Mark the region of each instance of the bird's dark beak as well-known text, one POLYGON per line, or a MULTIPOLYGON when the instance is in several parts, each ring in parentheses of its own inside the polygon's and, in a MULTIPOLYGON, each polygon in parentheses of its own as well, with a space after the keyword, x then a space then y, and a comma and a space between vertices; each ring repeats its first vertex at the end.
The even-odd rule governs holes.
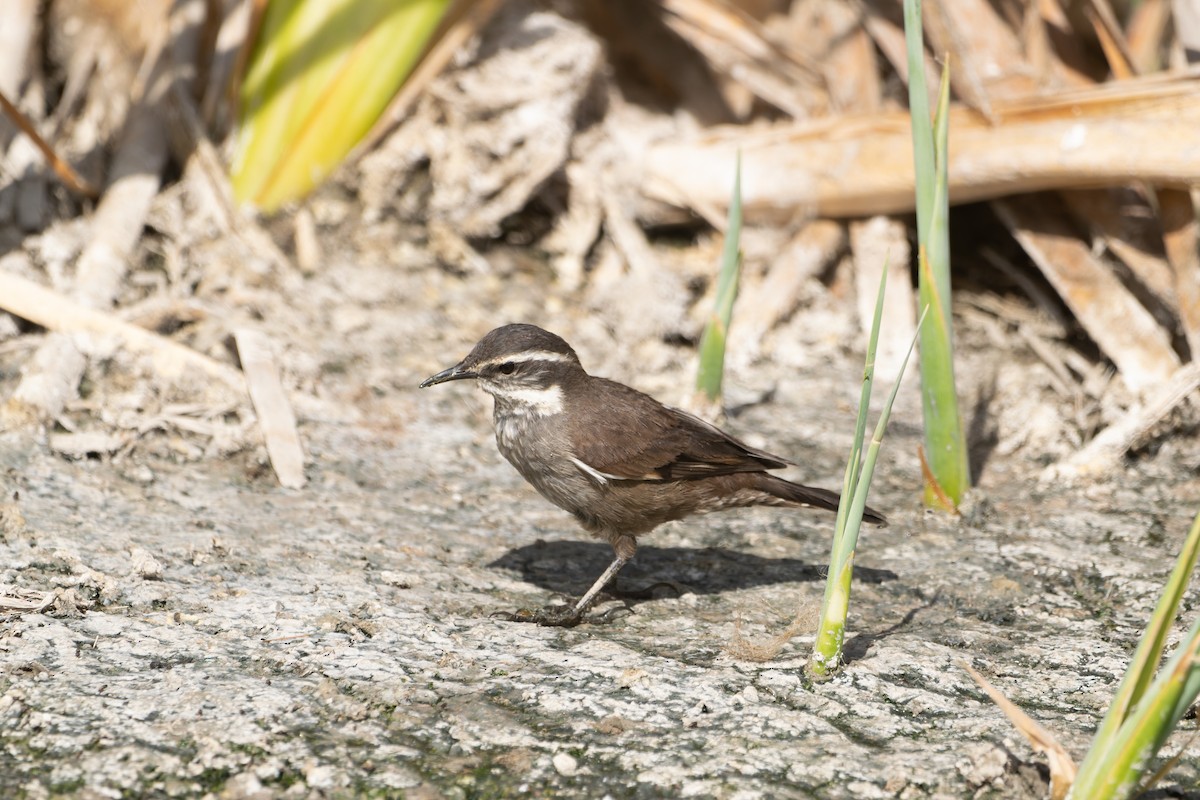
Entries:
POLYGON ((476 378, 479 375, 475 372, 464 368, 462 362, 454 366, 440 372, 426 379, 418 385, 421 388, 427 388, 434 385, 450 381, 476 378))

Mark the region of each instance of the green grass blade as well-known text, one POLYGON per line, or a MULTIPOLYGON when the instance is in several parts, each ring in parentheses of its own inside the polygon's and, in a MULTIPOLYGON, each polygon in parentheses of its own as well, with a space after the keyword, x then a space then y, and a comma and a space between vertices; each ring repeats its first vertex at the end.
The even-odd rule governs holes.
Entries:
POLYGON ((1153 614, 1140 640, 1129 667, 1097 732, 1081 770, 1098 768, 1112 759, 1111 750, 1115 747, 1118 733, 1133 708, 1138 705, 1153 680, 1156 666, 1160 663, 1170 629, 1200 555, 1200 515, 1196 516, 1176 563, 1153 614))
MULTIPOLYGON (((843 494, 839 505, 838 522, 831 551, 830 565, 814 649, 808 667, 809 673, 818 678, 829 677, 841 663, 851 588, 853 561, 871 481, 893 405, 925 317, 924 312, 876 425, 852 494, 843 494)), ((881 286, 867 359, 867 374, 873 373, 874 353, 881 313, 884 280, 881 286)), ((865 429, 866 407, 865 402, 860 407, 852 460, 860 453, 865 429)), ((864 394, 869 404, 871 377, 864 379, 864 394)))
POLYGON ((1102 750, 1094 746, 1081 766, 1072 789, 1070 797, 1091 800, 1129 797, 1135 792, 1142 776, 1183 714, 1195 699, 1200 687, 1200 620, 1196 621, 1185 640, 1117 731, 1108 747, 1102 750))
POLYGON ((709 405, 719 408, 722 402, 722 390, 726 341, 738 288, 742 259, 740 247, 740 236, 742 228, 741 167, 740 151, 737 158, 733 191, 729 209, 727 226, 713 312, 703 332, 700 345, 700 361, 696 381, 696 391, 709 405))
MULTIPOLYGON (((948 170, 950 75, 950 62, 948 54, 945 59, 937 107, 933 124, 934 132, 934 157, 935 161, 934 194, 927 243, 927 252, 937 284, 937 290, 948 316, 951 286, 950 279, 948 170)), ((953 344, 952 327, 947 326, 947 338, 953 344)))
MULTIPOLYGON (((888 271, 886 262, 881 276, 868 343, 855 430, 850 454, 848 458, 843 482, 842 497, 852 497, 858 483, 862 450, 873 383, 876 354, 885 296, 888 271)), ((848 503, 839 503, 835 530, 840 531, 844 529, 849 507, 848 503)))
POLYGON ((909 104, 913 136, 914 164, 916 179, 916 202, 919 242, 927 241, 932 216, 935 188, 934 182, 935 166, 932 128, 925 72, 921 0, 904 0, 903 8, 907 58, 909 104))
POLYGON ((855 492, 850 519, 860 525, 867 498, 870 483, 894 402, 896 398, 910 358, 926 319, 929 309, 925 309, 919 320, 913 338, 902 362, 898 376, 891 389, 876 425, 859 480, 859 490, 855 492))
POLYGON ((1191 667, 1183 681, 1180 695, 1162 737, 1158 744, 1158 749, 1182 719, 1191 709, 1196 699, 1200 694, 1200 657, 1200 619, 1197 619, 1186 637, 1168 663, 1166 670, 1180 669, 1177 659, 1191 658, 1191 667))

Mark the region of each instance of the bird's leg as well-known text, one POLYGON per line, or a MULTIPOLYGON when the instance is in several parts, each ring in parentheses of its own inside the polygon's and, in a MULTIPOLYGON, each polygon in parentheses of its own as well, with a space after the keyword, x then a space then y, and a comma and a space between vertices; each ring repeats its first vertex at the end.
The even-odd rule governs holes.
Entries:
POLYGON ((594 601, 601 591, 613 580, 629 559, 617 554, 613 561, 574 606, 571 613, 577 618, 581 618, 583 614, 594 601))
MULTIPOLYGON (((632 536, 621 535, 613 539, 615 556, 613 561, 578 601, 572 606, 547 606, 536 612, 519 611, 514 613, 499 612, 491 616, 507 621, 530 622, 545 626, 572 627, 583 621, 583 615, 602 591, 615 577, 636 551, 636 542, 632 536)), ((610 618, 603 614, 600 622, 607 622, 610 618)))
MULTIPOLYGON (((544 607, 535 612, 522 610, 514 613, 500 612, 491 616, 509 621, 530 622, 543 626, 564 627, 573 627, 583 622, 584 614, 604 588, 629 560, 618 555, 604 572, 580 599, 572 606, 553 605, 544 607)), ((606 622, 612 618, 606 614, 601 616, 595 621, 606 622)))

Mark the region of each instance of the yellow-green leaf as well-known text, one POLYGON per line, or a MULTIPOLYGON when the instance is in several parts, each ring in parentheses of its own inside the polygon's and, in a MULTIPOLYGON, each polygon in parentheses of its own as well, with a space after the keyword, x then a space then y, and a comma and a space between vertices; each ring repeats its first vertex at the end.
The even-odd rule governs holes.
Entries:
POLYGON ((325 179, 372 127, 412 70, 445 11, 449 0, 274 0, 268 5, 241 90, 242 114, 231 178, 236 199, 268 212, 301 197, 325 179))

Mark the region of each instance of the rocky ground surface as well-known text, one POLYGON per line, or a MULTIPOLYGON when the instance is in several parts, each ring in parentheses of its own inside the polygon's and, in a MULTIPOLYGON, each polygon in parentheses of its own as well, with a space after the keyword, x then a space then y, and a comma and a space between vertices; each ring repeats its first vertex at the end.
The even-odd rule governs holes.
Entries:
MULTIPOLYGON (((894 418, 871 502, 891 517, 890 528, 868 531, 859 550, 846 667, 832 682, 814 685, 803 675, 812 622, 771 661, 749 661, 747 645, 767 643, 798 614, 812 618, 822 590, 832 518, 813 512, 753 510, 668 525, 647 539, 622 584, 634 588, 670 581, 608 624, 553 630, 493 619, 491 611, 540 606, 559 592, 581 592, 611 556, 528 488, 494 450, 488 399, 465 383, 418 391, 419 379, 456 361, 490 325, 520 318, 551 326, 577 345, 586 366, 677 402, 688 379, 690 350, 658 341, 614 342, 600 321, 520 273, 501 280, 356 264, 348 258, 290 288, 288 314, 263 326, 320 366, 311 387, 294 395, 311 461, 305 490, 282 491, 256 452, 193 461, 135 448, 113 458, 63 459, 28 431, 2 434, 0 452, 5 498, 0 581, 11 589, 54 593, 48 608, 0 616, 0 795, 7 797, 721 797, 935 798, 1045 796, 1046 768, 958 664, 968 662, 1081 755, 1153 606, 1200 498, 1194 441, 1169 442, 1105 481, 1074 488, 1036 482, 1037 461, 997 451, 982 466, 982 490, 964 520, 928 514, 919 505, 919 405, 910 385, 894 418)), ((801 314, 791 324, 801 348, 734 369, 733 391, 769 400, 748 405, 727 426, 749 441, 797 458, 796 479, 836 487, 852 423, 859 353, 810 330, 801 314)), ((1155 796, 1200 797, 1195 743, 1155 796)), ((999 413, 1029 391, 1003 381, 991 407, 999 413)), ((967 384, 974 366, 995 362, 984 350, 967 357, 967 384)))

